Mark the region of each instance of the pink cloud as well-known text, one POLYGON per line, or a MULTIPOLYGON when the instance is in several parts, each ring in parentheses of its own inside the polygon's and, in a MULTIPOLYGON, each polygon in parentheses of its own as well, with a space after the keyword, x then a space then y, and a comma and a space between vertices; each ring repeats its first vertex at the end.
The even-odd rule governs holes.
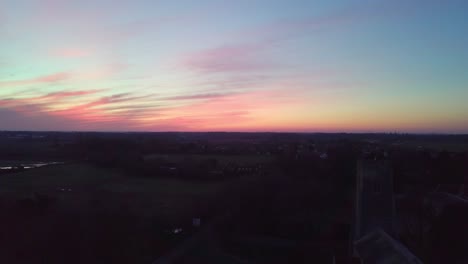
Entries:
POLYGON ((157 131, 165 131, 169 130, 184 131, 217 131, 225 129, 232 129, 234 130, 240 127, 247 122, 253 121, 249 116, 251 112, 245 111, 214 111, 211 113, 206 113, 202 115, 184 115, 172 117, 162 116, 158 117, 158 119, 141 126, 142 130, 157 131), (229 120, 229 122, 225 121, 229 120))
POLYGON ((138 127, 137 123, 131 120, 127 120, 116 117, 100 115, 96 114, 87 116, 85 118, 78 116, 64 116, 45 111, 41 107, 32 106, 28 107, 24 107, 20 109, 0 108, 0 118, 3 122, 1 128, 5 130, 28 130, 59 131, 71 131, 80 130, 103 131, 117 131, 122 130, 123 127, 128 128, 138 127))
POLYGON ((13 86, 25 85, 43 83, 54 83, 64 81, 70 78, 71 77, 69 73, 63 72, 59 72, 57 73, 51 74, 37 77, 33 78, 20 80, 6 81, 0 82, 0 87, 13 86))
POLYGON ((190 100, 209 99, 225 97, 230 95, 232 94, 222 93, 202 93, 204 94, 199 94, 185 95, 175 96, 171 97, 163 98, 163 100, 175 100, 173 101, 182 100, 190 100))
POLYGON ((96 100, 86 103, 82 104, 63 110, 56 111, 55 113, 61 115, 74 115, 74 116, 83 114, 91 111, 90 109, 97 107, 114 103, 127 101, 130 100, 124 97, 128 95, 129 94, 116 94, 118 95, 114 95, 100 98, 101 99, 96 100))
POLYGON ((73 130, 79 128, 75 125, 78 124, 72 120, 65 118, 55 117, 42 112, 37 107, 36 109, 32 108, 27 112, 25 112, 7 108, 0 108, 0 118, 2 121, 2 129, 5 130, 62 130, 66 129, 73 130), (35 115, 29 114, 33 112, 37 113, 35 115))
POLYGON ((49 84, 63 82, 73 78, 74 81, 87 80, 92 80, 96 79, 107 78, 123 71, 128 68, 128 64, 118 63, 114 63, 106 65, 88 69, 82 69, 72 72, 61 72, 25 79, 4 81, 0 81, 0 87, 16 86, 38 84, 49 84))
MULTIPOLYGON (((16 118, 21 121, 17 127, 26 127, 31 123, 31 129, 48 130, 122 130, 159 131, 176 130, 207 131, 226 130, 249 131, 273 128, 272 123, 265 123, 260 114, 273 111, 279 113, 290 107, 298 104, 303 105, 306 99, 310 103, 310 99, 305 98, 300 90, 276 90, 267 90, 225 94, 205 93, 169 97, 165 98, 149 95, 139 96, 128 93, 115 94, 98 98, 86 96, 96 94, 100 90, 86 90, 69 92, 63 91, 22 99, 6 99, 0 100, 0 116, 5 115, 4 120, 12 120, 16 118), (60 110, 53 107, 55 103, 59 103, 72 97, 78 99, 78 104, 72 105, 60 110), (172 104, 174 100, 184 101, 184 105, 172 104), (35 122, 41 120, 40 124, 35 122)), ((276 123, 276 129, 280 129, 279 124, 286 130, 295 127, 293 123, 276 123)), ((1 127, 10 129, 14 124, 7 124, 1 127)))
POLYGON ((361 18, 363 11, 353 9, 330 15, 286 21, 278 21, 256 28, 234 33, 235 38, 253 40, 253 42, 226 45, 207 49, 192 53, 183 58, 181 64, 187 69, 210 73, 227 72, 249 72, 257 70, 269 69, 273 67, 278 66, 273 63, 267 58, 261 56, 262 52, 274 46, 280 41, 287 39, 315 30, 337 25, 354 22, 361 18))
POLYGON ((313 32, 317 33, 323 30, 339 30, 351 25, 371 19, 375 19, 385 15, 401 14, 401 10, 415 8, 416 4, 409 4, 405 1, 395 0, 397 1, 380 1, 373 3, 351 5, 345 8, 340 11, 315 17, 307 17, 300 19, 277 21, 255 28, 233 33, 234 39, 253 40, 249 43, 230 44, 198 51, 188 55, 182 59, 182 64, 184 68, 207 73, 232 72, 248 72, 258 70, 268 69, 279 66, 274 64, 267 58, 261 56, 262 51, 266 50, 276 45, 282 41, 293 38, 313 32))
POLYGON ((37 97, 34 99, 44 100, 42 99, 53 100, 59 100, 65 98, 82 96, 95 94, 99 92, 103 91, 103 89, 98 89, 94 90, 90 90, 72 91, 63 91, 50 93, 42 96, 37 97))
POLYGON ((6 124, 5 122, 1 129, 12 129, 15 125, 17 129, 22 129, 30 125, 27 129, 44 130, 72 130, 76 129, 85 130, 118 130, 124 127, 131 129, 140 126, 138 119, 145 116, 152 108, 145 108, 140 106, 138 101, 149 96, 133 96, 129 93, 125 93, 108 96, 73 106, 68 107, 62 110, 54 110, 53 107, 56 102, 59 103, 68 98, 79 98, 98 93, 101 90, 83 90, 70 92, 62 91, 39 96, 22 99, 4 99, 0 100, 0 116, 4 116, 4 120, 12 120, 17 119, 19 123, 6 124), (121 111, 113 111, 102 106, 112 106, 116 109, 120 108, 121 111), (127 102, 132 103, 127 105, 120 105, 127 102))
MULTIPOLYGON (((84 96, 95 94, 103 90, 83 90, 79 91, 62 91, 50 93, 44 95, 27 97, 28 98, 14 99, 16 98, 2 99, 0 101, 0 107, 12 109, 16 111, 19 111, 24 113, 28 112, 29 107, 33 106, 41 109, 41 111, 47 111, 47 109, 57 103, 63 102, 64 99, 71 98, 78 98, 84 96)), ((33 110, 32 114, 35 114, 33 110)))
POLYGON ((38 77, 32 80, 33 82, 37 82, 48 83, 62 81, 67 79, 71 76, 67 73, 63 72, 59 72, 59 73, 38 77))
POLYGON ((283 91, 276 90, 274 91, 255 91, 233 94, 227 94, 223 96, 207 97, 200 101, 195 101, 191 104, 163 109, 163 115, 157 117, 148 124, 148 130, 154 130, 160 127, 178 127, 184 130, 198 131, 233 130, 243 130, 249 127, 258 127, 261 123, 256 115, 258 111, 266 111, 274 109, 278 107, 298 103, 304 100, 301 96, 297 94, 293 97, 290 93, 283 91))
POLYGON ((52 106, 56 103, 59 103, 68 98, 77 98, 83 96, 95 94, 103 90, 84 90, 82 91, 72 91, 68 92, 64 91, 51 93, 43 95, 26 98, 18 99, 13 98, 5 99, 0 100, 0 107, 5 107, 18 110, 25 106, 31 106, 31 105, 44 107, 43 111, 49 107, 47 106, 52 106))
POLYGON ((151 99, 151 95, 137 96, 133 96, 129 93, 124 93, 103 97, 93 101, 77 105, 61 110, 50 111, 56 115, 77 118, 84 120, 100 120, 98 119, 107 120, 111 119, 114 120, 118 120, 123 112, 129 112, 137 110, 143 113, 145 108, 141 108, 140 104, 147 100, 151 99), (123 111, 110 111, 118 108, 122 109, 123 111), (131 103, 131 105, 119 105, 123 103, 131 103))

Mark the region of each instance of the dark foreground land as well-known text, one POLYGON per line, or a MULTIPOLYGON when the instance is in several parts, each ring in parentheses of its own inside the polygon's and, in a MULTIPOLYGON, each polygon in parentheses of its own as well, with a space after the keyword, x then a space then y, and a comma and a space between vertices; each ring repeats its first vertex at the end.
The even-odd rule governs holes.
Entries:
MULTIPOLYGON (((423 263, 467 263, 468 241, 464 219, 468 220, 466 201, 468 193, 468 136, 370 134, 179 133, 104 133, 0 132, 0 263, 154 263, 255 263, 337 263, 356 263, 367 258, 363 252, 379 244, 371 244, 356 254, 357 224, 357 192, 364 192, 357 187, 360 163, 370 164, 382 162, 392 183, 388 192, 377 185, 372 192, 377 197, 387 196, 394 204, 391 222, 392 229, 385 232, 423 263), (449 247, 445 241, 458 241, 449 247)), ((382 250, 380 258, 391 258, 392 252, 382 250)), ((374 214, 370 208, 361 218, 374 214)))

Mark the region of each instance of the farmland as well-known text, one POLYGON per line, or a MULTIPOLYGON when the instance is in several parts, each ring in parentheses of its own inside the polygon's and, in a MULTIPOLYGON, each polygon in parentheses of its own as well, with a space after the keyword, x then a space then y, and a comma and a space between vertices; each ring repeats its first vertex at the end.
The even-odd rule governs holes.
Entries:
POLYGON ((85 163, 70 163, 25 171, 20 173, 4 175, 0 178, 1 223, 0 232, 13 235, 2 236, 0 244, 9 246, 0 249, 0 257, 7 262, 12 260, 34 262, 41 258, 48 259, 50 263, 61 262, 66 255, 80 254, 80 258, 69 262, 74 263, 93 263, 92 259, 97 253, 92 251, 101 243, 100 248, 101 263, 111 262, 115 259, 142 262, 150 261, 192 232, 191 221, 195 216, 205 221, 222 209, 227 195, 241 185, 242 179, 211 182, 198 182, 164 178, 148 178, 128 177, 116 169, 99 168, 85 163), (49 249, 61 249, 58 251, 44 250, 43 244, 49 244, 49 249), (69 241, 65 245, 59 241, 69 241), (28 243, 26 252, 24 243, 28 243), (35 241, 28 241, 33 236, 35 241), (175 229, 181 230, 174 234, 175 229))

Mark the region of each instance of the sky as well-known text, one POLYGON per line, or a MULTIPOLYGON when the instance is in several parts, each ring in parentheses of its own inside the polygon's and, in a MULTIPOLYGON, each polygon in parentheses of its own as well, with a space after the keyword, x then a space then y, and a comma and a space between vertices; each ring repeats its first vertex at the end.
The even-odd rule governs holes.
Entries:
POLYGON ((207 131, 376 132, 443 133, 468 133, 468 0, 241 0, 231 1, 87 0, 71 1, 49 0, 1 0, 0 5, 0 130, 83 131, 207 131))

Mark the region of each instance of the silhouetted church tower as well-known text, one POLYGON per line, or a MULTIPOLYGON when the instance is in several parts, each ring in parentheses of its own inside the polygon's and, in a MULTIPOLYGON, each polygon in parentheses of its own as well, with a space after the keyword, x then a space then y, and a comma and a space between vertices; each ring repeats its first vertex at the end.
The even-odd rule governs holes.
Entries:
POLYGON ((356 193, 355 202, 354 240, 358 240, 367 234, 377 229, 381 229, 390 234, 394 234, 395 226, 394 228, 395 210, 393 188, 393 173, 390 165, 388 161, 380 160, 360 160, 357 165, 356 193))

